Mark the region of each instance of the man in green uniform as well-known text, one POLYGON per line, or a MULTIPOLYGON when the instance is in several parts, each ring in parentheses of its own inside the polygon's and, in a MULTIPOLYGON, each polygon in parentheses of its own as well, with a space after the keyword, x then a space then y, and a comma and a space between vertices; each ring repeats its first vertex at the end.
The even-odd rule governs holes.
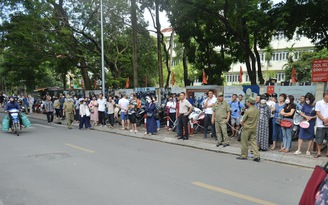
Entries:
POLYGON ((229 141, 227 131, 227 123, 229 122, 230 114, 230 108, 229 104, 225 101, 223 99, 223 93, 219 93, 217 102, 214 105, 212 109, 213 111, 212 118, 211 120, 213 125, 215 121, 215 123, 216 137, 217 135, 218 142, 216 146, 218 147, 223 144, 223 147, 229 146, 229 141))
POLYGON ((243 115, 242 123, 243 129, 241 137, 241 156, 240 156, 235 159, 242 160, 247 160, 248 152, 248 144, 250 144, 252 149, 254 153, 254 157, 253 161, 259 162, 260 160, 256 138, 256 134, 259 115, 259 110, 254 107, 255 101, 254 97, 249 97, 246 101, 248 108, 245 112, 244 117, 243 115))
POLYGON ((72 129, 72 124, 74 120, 75 111, 74 106, 74 102, 71 100, 69 95, 67 95, 66 98, 66 100, 63 106, 63 116, 65 116, 66 114, 67 124, 69 129, 72 129))

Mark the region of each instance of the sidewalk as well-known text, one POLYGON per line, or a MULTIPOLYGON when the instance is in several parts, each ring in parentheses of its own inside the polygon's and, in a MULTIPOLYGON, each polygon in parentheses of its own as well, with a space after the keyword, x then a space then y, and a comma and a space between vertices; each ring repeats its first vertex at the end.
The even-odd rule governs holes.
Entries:
MULTIPOLYGON (((209 138, 203 140, 203 134, 199 133, 188 137, 190 139, 185 141, 181 140, 177 140, 176 133, 166 131, 166 128, 161 128, 157 135, 144 135, 145 129, 143 123, 138 129, 139 133, 132 133, 128 130, 121 130, 119 125, 116 123, 114 128, 102 127, 98 126, 92 128, 95 130, 112 133, 137 138, 155 141, 172 144, 204 150, 221 153, 230 154, 238 156, 240 153, 240 144, 236 138, 230 138, 230 146, 224 148, 221 146, 216 148, 216 140, 209 138)), ((313 168, 317 165, 323 166, 328 160, 328 157, 314 158, 315 152, 312 151, 312 156, 305 156, 305 149, 306 143, 303 143, 304 148, 302 150, 302 155, 295 155, 292 153, 296 150, 297 142, 293 141, 292 151, 288 153, 281 153, 277 151, 279 149, 262 152, 260 152, 261 159, 270 161, 292 165, 300 166, 309 168, 313 168)), ((29 118, 39 119, 46 120, 46 115, 37 113, 33 113, 28 115, 29 118)), ((58 120, 54 119, 54 123, 66 125, 66 120, 58 120)), ((75 122, 73 125, 77 127, 78 126, 75 122)))

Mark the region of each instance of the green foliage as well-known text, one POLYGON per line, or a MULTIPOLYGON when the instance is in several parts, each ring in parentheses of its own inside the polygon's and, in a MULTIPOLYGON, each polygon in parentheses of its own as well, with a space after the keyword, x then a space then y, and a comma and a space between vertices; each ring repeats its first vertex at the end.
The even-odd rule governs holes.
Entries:
POLYGON ((309 82, 311 81, 312 69, 312 63, 313 59, 315 59, 328 58, 328 50, 326 49, 322 49, 322 50, 315 52, 305 52, 301 54, 300 59, 299 59, 291 64, 291 66, 285 68, 286 79, 291 79, 292 70, 293 66, 296 70, 297 72, 297 81, 300 82, 309 82))
MULTIPOLYGON (((25 80, 30 91, 36 87, 41 87, 47 82, 46 86, 66 85, 66 79, 65 75, 69 72, 74 74, 74 80, 80 83, 82 77, 86 85, 87 81, 97 80, 101 78, 100 15, 100 9, 99 4, 87 0, 27 1, 14 0, 5 2, 6 15, 1 13, 3 21, 0 22, 0 48, 3 58, 0 67, 0 74, 8 76, 8 80, 14 84, 21 80, 25 80)), ((104 21, 105 65, 108 71, 107 86, 113 85, 124 88, 126 76, 130 76, 130 85, 133 85, 132 68, 132 43, 131 30, 129 26, 130 18, 130 8, 128 0, 104 0, 104 21)), ((139 12, 138 32, 138 42, 139 84, 144 84, 144 73, 149 73, 149 82, 156 83, 150 79, 157 76, 157 72, 151 71, 156 65, 156 43, 146 30, 146 25, 139 12)), ((89 83, 90 88, 94 83, 89 83)))

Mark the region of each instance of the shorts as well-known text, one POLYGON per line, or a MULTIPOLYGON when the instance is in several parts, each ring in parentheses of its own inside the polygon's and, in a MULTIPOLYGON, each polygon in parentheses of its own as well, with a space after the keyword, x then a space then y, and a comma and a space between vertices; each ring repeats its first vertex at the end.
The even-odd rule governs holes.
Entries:
POLYGON ((136 113, 131 114, 129 115, 129 119, 130 123, 135 124, 136 122, 136 113))
POLYGON ((233 118, 232 116, 231 121, 232 126, 233 124, 240 125, 240 117, 236 118, 233 118))
POLYGON ((125 122, 128 118, 128 116, 125 112, 121 112, 120 119, 122 122, 124 120, 125 122))
POLYGON ((319 144, 323 144, 324 139, 325 140, 328 140, 328 128, 317 127, 316 134, 316 143, 319 144))

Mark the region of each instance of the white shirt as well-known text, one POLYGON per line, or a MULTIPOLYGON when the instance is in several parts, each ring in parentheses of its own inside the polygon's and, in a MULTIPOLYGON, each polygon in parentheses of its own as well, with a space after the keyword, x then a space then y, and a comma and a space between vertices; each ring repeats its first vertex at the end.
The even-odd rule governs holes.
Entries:
POLYGON ((98 111, 103 112, 105 112, 107 100, 104 98, 100 99, 97 100, 98 104, 98 111))
POLYGON ((170 100, 169 103, 168 101, 166 106, 170 108, 170 113, 176 113, 176 102, 171 101, 173 102, 171 102, 170 100), (172 108, 173 106, 174 108, 175 109, 172 108))
POLYGON ((217 99, 214 95, 211 99, 209 98, 206 99, 204 103, 204 107, 207 101, 207 108, 205 110, 205 114, 213 114, 213 110, 212 107, 214 106, 208 107, 212 104, 214 105, 216 103, 217 99))
MULTIPOLYGON (((320 111, 320 115, 321 114, 323 118, 328 118, 328 103, 327 103, 323 100, 321 100, 317 102, 315 106, 315 111, 320 111)), ((323 125, 323 121, 317 117, 316 120, 316 126, 319 127, 328 127, 323 125)))
POLYGON ((126 112, 124 111, 128 109, 129 101, 129 100, 125 98, 121 98, 118 103, 119 107, 120 105, 121 111, 122 112, 126 112))
POLYGON ((270 109, 271 111, 270 118, 273 118, 274 116, 274 114, 272 114, 272 110, 275 106, 276 103, 274 101, 270 100, 266 102, 266 103, 270 109))

